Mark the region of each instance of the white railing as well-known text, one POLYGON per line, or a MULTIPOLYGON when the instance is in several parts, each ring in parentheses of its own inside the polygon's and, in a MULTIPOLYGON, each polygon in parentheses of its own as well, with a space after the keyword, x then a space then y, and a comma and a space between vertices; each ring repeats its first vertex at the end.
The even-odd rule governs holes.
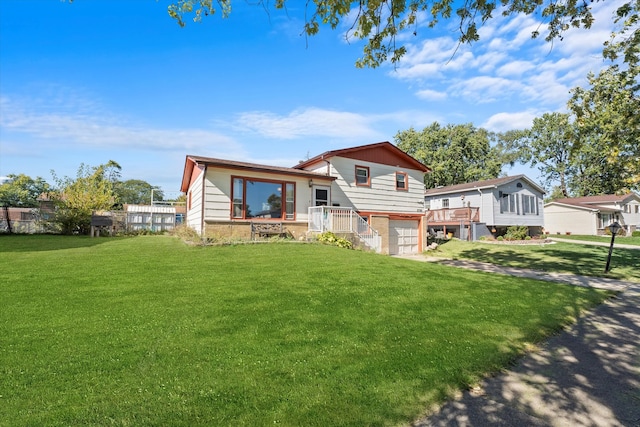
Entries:
POLYGON ((377 252, 381 252, 381 238, 378 232, 370 226, 368 222, 354 211, 353 208, 339 207, 318 206, 309 208, 308 230, 312 232, 316 232, 320 233, 328 231, 335 233, 353 233, 366 245, 377 252))

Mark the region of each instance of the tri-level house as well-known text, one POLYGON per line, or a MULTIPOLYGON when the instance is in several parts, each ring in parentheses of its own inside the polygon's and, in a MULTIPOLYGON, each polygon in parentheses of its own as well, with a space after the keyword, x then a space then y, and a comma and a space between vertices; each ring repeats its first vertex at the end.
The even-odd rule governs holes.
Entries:
POLYGON ((621 235, 631 234, 634 230, 640 230, 640 196, 635 192, 622 195, 604 195, 557 199, 544 205, 545 216, 546 220, 545 229, 551 234, 561 234, 600 235, 605 234, 608 226, 616 221, 622 226, 621 235))
POLYGON ((430 172, 428 168, 389 142, 371 144, 325 152, 289 168, 190 155, 186 157, 181 189, 187 196, 187 209, 185 223, 202 235, 250 238, 256 235, 286 234, 298 239, 312 234, 327 231, 344 234, 351 234, 361 243, 378 252, 388 254, 418 253, 424 250, 425 238, 423 203, 424 193, 424 174, 430 172))
POLYGON ((528 226, 530 236, 541 235, 544 224, 543 200, 544 190, 533 181, 524 175, 518 175, 430 189, 425 191, 425 205, 427 226, 430 234, 450 235, 465 240, 476 240, 483 236, 498 236, 504 234, 509 226, 528 226))

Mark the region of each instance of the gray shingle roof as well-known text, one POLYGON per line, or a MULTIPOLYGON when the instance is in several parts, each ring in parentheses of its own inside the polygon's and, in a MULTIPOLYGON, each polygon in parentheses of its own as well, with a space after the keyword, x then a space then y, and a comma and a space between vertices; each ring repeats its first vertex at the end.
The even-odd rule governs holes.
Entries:
POLYGON ((510 176, 466 183, 443 187, 429 189, 425 191, 425 195, 437 195, 451 193, 461 192, 476 189, 494 188, 520 179, 523 179, 543 193, 546 193, 541 187, 523 174, 520 175, 510 176))

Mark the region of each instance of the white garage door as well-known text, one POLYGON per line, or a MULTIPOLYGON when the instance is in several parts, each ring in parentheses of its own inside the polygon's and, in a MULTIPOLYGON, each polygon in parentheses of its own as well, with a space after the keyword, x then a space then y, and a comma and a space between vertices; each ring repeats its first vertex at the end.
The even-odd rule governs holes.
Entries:
POLYGON ((389 252, 391 255, 414 254, 419 252, 418 245, 419 221, 398 220, 398 221, 389 221, 389 252))

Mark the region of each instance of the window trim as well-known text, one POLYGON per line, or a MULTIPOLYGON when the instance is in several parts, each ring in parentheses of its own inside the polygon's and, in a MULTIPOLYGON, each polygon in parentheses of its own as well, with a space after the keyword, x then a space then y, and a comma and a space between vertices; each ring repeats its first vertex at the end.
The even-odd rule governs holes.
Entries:
POLYGON ((399 171, 395 172, 395 187, 397 191, 408 191, 409 189, 408 174, 405 172, 404 172, 399 171), (398 177, 403 175, 404 179, 404 187, 399 187, 398 184, 399 182, 398 177))
POLYGON ((370 168, 366 166, 363 166, 355 165, 355 182, 356 186, 365 187, 371 187, 370 168), (358 180, 358 170, 362 170, 366 171, 366 179, 367 177, 366 183, 359 183, 358 180))
POLYGON ((287 181, 275 179, 259 178, 247 176, 235 175, 231 175, 230 208, 229 215, 231 220, 249 221, 296 221, 296 182, 292 181, 287 181), (261 182, 280 185, 281 187, 281 214, 280 218, 262 218, 246 217, 246 191, 247 181, 261 182), (241 211, 242 216, 234 216, 234 205, 236 204, 234 200, 235 184, 236 179, 242 181, 241 211), (290 218, 287 212, 287 199, 286 190, 290 184, 293 186, 293 213, 290 218))
POLYGON ((283 194, 284 204, 284 220, 295 220, 296 214, 295 204, 296 184, 295 182, 284 182, 284 189, 283 194), (292 198, 290 202, 288 197, 289 189, 290 187, 291 189, 292 198), (289 203, 292 203, 292 212, 288 213, 289 203))

